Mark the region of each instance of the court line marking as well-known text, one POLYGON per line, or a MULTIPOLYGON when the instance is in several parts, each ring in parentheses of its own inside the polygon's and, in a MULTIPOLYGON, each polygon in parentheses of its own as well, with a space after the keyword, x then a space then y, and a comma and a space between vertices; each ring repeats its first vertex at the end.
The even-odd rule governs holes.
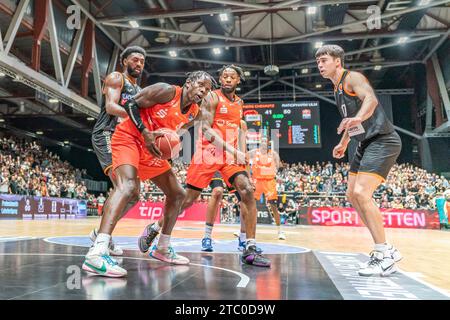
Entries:
MULTIPOLYGON (((187 266, 191 265, 208 268, 216 269, 221 270, 232 273, 239 276, 240 280, 236 287, 243 288, 247 286, 251 279, 246 275, 237 271, 229 269, 218 267, 207 265, 191 263, 187 266)), ((72 256, 85 257, 85 255, 73 254, 68 254, 46 253, 0 253, 0 256, 57 256, 72 256)), ((120 258, 125 259, 137 260, 148 261, 162 262, 156 259, 150 259, 135 257, 130 257, 120 256, 120 258)), ((170 266, 175 266, 174 264, 170 266)))
MULTIPOLYGON (((43 241, 53 244, 68 246, 74 246, 78 247, 89 248, 89 246, 77 244, 69 244, 53 241, 50 239, 63 238, 71 238, 69 237, 78 238, 87 238, 87 236, 73 235, 75 236, 54 236, 50 237, 42 238, 43 241)), ((311 252, 311 249, 303 247, 286 244, 282 244, 267 242, 259 242, 256 244, 264 244, 278 246, 284 246, 293 248, 302 249, 302 252, 294 252, 272 253, 268 253, 273 255, 278 254, 301 254, 311 252)), ((236 252, 214 252, 192 251, 182 250, 182 246, 178 252, 191 253, 217 254, 240 254, 240 251, 236 252)), ((139 249, 126 248, 123 250, 139 251, 139 249)), ((221 239, 217 239, 220 241, 224 240, 225 241, 234 241, 236 240, 221 239)), ((177 240, 177 238, 172 239, 175 243, 177 240)), ((120 246, 120 241, 115 243, 120 246)), ((189 238, 178 238, 181 239, 191 239, 189 238)), ((127 236, 118 236, 121 237, 129 237, 127 236)), ((191 240, 199 240, 193 238, 191 240)), ((213 242, 214 244, 214 239, 213 242)))
POLYGON ((5 236, 1 237, 0 238, 0 242, 20 241, 25 240, 30 240, 37 239, 36 237, 24 236, 20 236, 16 237, 12 236, 11 237, 5 236))

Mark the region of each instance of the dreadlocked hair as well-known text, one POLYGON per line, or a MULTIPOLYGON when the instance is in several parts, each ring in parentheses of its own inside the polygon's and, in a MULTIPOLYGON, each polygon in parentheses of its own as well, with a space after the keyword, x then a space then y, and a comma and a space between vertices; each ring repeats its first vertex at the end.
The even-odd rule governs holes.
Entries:
POLYGON ((244 81, 245 81, 245 79, 244 70, 240 67, 233 64, 229 65, 225 65, 221 68, 218 70, 219 76, 219 77, 222 76, 223 72, 227 69, 231 69, 235 70, 238 74, 241 80, 244 81))
POLYGON ((194 71, 192 72, 186 73, 187 78, 186 81, 193 82, 195 82, 201 79, 206 79, 210 81, 211 81, 212 86, 214 89, 219 87, 216 81, 213 76, 211 76, 208 72, 204 71, 194 71))

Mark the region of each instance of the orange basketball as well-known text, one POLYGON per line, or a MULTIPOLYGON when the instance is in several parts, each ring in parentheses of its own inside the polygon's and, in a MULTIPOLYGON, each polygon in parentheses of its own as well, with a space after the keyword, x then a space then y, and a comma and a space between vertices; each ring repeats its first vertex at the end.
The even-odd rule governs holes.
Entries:
POLYGON ((174 158, 178 156, 181 149, 181 144, 180 139, 178 135, 175 131, 169 129, 163 128, 156 131, 157 132, 163 133, 163 135, 157 137, 155 141, 156 146, 161 152, 161 159, 166 160, 174 158))

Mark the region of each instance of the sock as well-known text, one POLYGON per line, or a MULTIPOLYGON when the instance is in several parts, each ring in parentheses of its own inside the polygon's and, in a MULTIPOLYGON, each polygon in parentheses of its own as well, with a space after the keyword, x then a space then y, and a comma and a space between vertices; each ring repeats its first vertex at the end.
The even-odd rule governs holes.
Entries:
POLYGON ((244 232, 245 233, 240 232, 239 238, 241 242, 245 242, 246 240, 246 233, 244 232))
POLYGON ((157 232, 159 232, 161 228, 160 224, 159 226, 159 221, 157 221, 151 225, 151 229, 157 232))
POLYGON ((92 250, 94 254, 108 254, 109 250, 109 244, 111 239, 111 235, 104 233, 99 233, 97 236, 97 237, 94 244, 94 249, 92 250))
POLYGON ((389 245, 386 243, 383 243, 379 244, 375 244, 374 249, 374 250, 378 251, 383 252, 387 251, 389 249, 389 245))
POLYGON ((281 231, 281 225, 278 225, 277 228, 278 229, 278 233, 282 232, 281 231))
POLYGON ((159 238, 159 239, 157 247, 159 249, 166 249, 168 248, 170 244, 170 240, 171 236, 169 235, 161 234, 159 238))
POLYGON ((246 245, 246 249, 247 249, 251 246, 256 246, 256 240, 254 239, 247 239, 246 245))
POLYGON ((212 231, 213 229, 213 225, 208 223, 206 223, 205 226, 205 233, 204 238, 211 238, 212 231))

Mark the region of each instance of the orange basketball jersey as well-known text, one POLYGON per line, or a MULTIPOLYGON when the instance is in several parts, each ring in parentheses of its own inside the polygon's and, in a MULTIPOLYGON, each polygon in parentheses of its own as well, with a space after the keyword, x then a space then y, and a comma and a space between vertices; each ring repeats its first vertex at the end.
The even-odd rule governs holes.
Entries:
MULTIPOLYGON (((237 96, 235 96, 235 101, 230 101, 222 92, 220 89, 214 91, 218 96, 219 101, 216 108, 214 120, 212 125, 212 129, 219 133, 224 141, 236 148, 238 145, 240 122, 243 116, 243 101, 237 96)), ((204 148, 210 145, 210 142, 203 136, 200 142, 200 147, 204 148)))
POLYGON ((252 177, 255 179, 274 179, 277 171, 276 164, 273 152, 269 149, 264 155, 258 148, 252 161, 252 177))

